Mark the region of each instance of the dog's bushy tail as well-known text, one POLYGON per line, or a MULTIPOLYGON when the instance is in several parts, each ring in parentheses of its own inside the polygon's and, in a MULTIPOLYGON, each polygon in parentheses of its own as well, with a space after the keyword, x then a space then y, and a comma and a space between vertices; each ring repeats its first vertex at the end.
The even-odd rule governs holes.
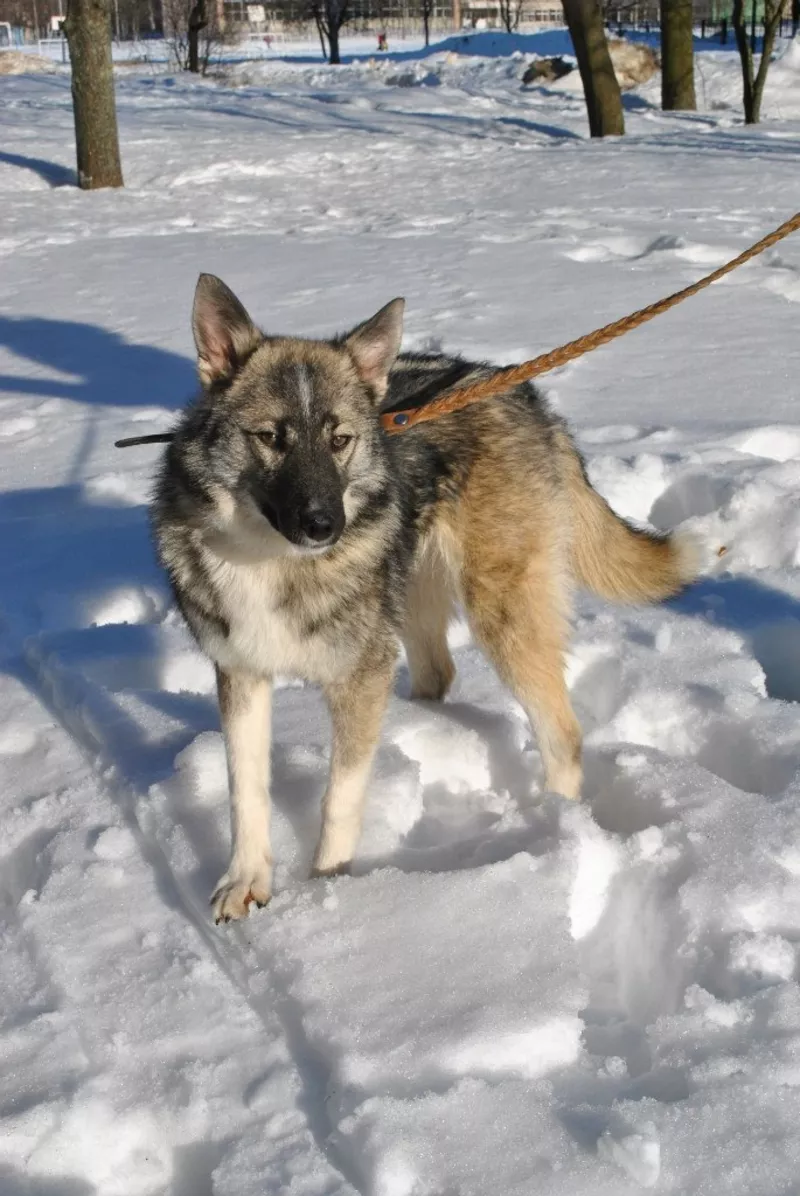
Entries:
POLYGON ((675 595, 698 576, 702 564, 700 546, 690 533, 662 534, 634 527, 615 513, 608 504, 592 487, 586 475, 583 463, 574 446, 570 445, 568 468, 569 499, 572 515, 572 567, 577 582, 602 597, 616 602, 639 603, 657 602, 675 595))

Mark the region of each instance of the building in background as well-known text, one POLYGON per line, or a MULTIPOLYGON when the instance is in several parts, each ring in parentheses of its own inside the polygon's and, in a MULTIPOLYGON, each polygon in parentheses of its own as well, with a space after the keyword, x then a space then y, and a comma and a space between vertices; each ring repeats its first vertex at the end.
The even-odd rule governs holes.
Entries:
MULTIPOLYGON (((220 0, 225 27, 250 27, 254 32, 285 31, 301 25, 313 25, 313 0, 263 0, 255 5, 248 0, 220 0)), ((423 8, 421 0, 349 0, 347 28, 355 31, 384 29, 416 32, 421 28, 423 8)), ((499 0, 434 0, 430 10, 430 27, 440 32, 463 28, 493 28, 502 26, 499 0)), ((527 28, 565 24, 561 0, 524 0, 520 15, 520 25, 527 28)))
MULTIPOLYGON (((315 36, 314 0, 209 0, 218 26, 228 38, 246 34, 268 37, 315 36)), ((355 32, 386 31, 391 34, 416 34, 421 30, 424 0, 348 0, 349 18, 345 28, 355 32)), ((66 0, 0 0, 0 27, 4 27, 6 40, 17 42, 51 36, 66 12, 66 0)), ((190 7, 194 0, 112 0, 112 24, 114 36, 120 40, 162 36, 164 31, 165 7, 190 7)), ((503 28, 500 0, 434 0, 429 12, 431 30, 438 35, 460 29, 503 28)), ((660 0, 605 0, 604 9, 609 28, 655 28, 659 24, 660 0)), ((565 24, 561 0, 522 0, 519 12, 519 28, 527 30, 565 24)), ((730 20, 734 0, 695 0, 693 7, 698 27, 704 22, 709 33, 730 20)), ((789 21, 800 0, 785 0, 785 17, 789 21)), ((756 22, 763 18, 764 0, 755 0, 756 22)), ((752 12, 752 0, 747 0, 748 21, 752 12)))
MULTIPOLYGON (((220 15, 227 29, 249 27, 255 31, 287 31, 302 25, 313 25, 313 0, 261 0, 257 5, 244 0, 217 0, 221 7, 220 15)), ((385 29, 419 31, 422 19, 422 0, 348 0, 348 28, 358 31, 385 29)), ((439 31, 459 29, 503 28, 500 0, 434 0, 431 12, 431 28, 439 31)), ((610 27, 633 28, 658 27, 660 16, 660 0, 605 0, 603 7, 610 27)), ((519 9, 519 29, 529 29, 565 25, 562 0, 522 0, 519 9)), ((698 27, 703 21, 709 30, 719 27, 724 20, 730 22, 734 0, 695 0, 693 7, 698 27)), ((763 18, 765 0, 747 1, 748 21, 754 10, 757 23, 763 18)), ((791 16, 793 0, 784 0, 787 20, 791 16)), ((513 0, 511 7, 517 15, 517 7, 513 0)))
MULTIPOLYGON (((20 31, 20 40, 36 41, 40 38, 52 37, 66 14, 67 0, 0 0, 0 23, 7 22, 13 27, 20 31)), ((119 40, 132 40, 142 37, 159 36, 163 31, 162 0, 111 0, 112 20, 112 31, 119 40)))

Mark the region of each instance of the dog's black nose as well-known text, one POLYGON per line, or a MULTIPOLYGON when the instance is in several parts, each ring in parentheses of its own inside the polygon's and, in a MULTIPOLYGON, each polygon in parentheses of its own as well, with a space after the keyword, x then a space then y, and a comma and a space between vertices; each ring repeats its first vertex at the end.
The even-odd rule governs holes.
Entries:
POLYGON ((302 516, 300 522, 303 533, 311 540, 321 543, 331 538, 336 528, 337 521, 333 514, 321 507, 310 507, 302 516))

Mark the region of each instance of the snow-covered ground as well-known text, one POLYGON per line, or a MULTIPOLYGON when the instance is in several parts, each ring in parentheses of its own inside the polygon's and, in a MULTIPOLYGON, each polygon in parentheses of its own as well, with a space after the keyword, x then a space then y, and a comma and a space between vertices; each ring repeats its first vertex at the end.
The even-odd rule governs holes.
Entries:
POLYGON ((590 144, 575 86, 522 90, 523 59, 448 56, 330 69, 314 63, 245 64, 227 84, 123 73, 117 82, 126 190, 83 195, 74 188, 69 80, 62 74, 0 79, 0 543, 0 855, 0 1193, 4 1196, 368 1196, 625 1196, 647 1188, 690 1196, 790 1196, 800 1176, 800 417, 800 234, 649 326, 545 379, 550 399, 576 426, 596 485, 623 514, 664 527, 682 523, 729 551, 718 571, 666 608, 618 610, 585 598, 578 606, 569 679, 586 733, 586 802, 576 807, 539 792, 539 755, 521 714, 457 626, 458 683, 442 708, 410 703, 404 669, 386 722, 355 876, 330 882, 307 881, 329 744, 321 700, 292 684, 277 693, 274 773, 277 892, 271 906, 241 926, 214 928, 206 901, 227 854, 226 780, 210 670, 184 632, 151 556, 144 509, 157 449, 113 450, 115 437, 164 429, 194 385, 188 317, 197 272, 220 273, 268 329, 315 335, 342 330, 399 293, 408 297, 407 346, 440 345, 509 363, 536 354, 686 284, 761 236, 799 207, 800 46, 773 67, 762 127, 741 126, 736 57, 710 53, 698 62, 700 113, 661 115, 655 81, 626 98, 627 138, 590 144))

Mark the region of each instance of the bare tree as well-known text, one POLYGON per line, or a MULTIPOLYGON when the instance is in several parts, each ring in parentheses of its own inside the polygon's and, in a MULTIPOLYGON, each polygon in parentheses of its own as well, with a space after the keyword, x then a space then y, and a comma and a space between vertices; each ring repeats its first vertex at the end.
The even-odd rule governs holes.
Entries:
POLYGON ((346 22, 349 16, 348 8, 349 0, 313 0, 312 11, 319 35, 323 50, 323 54, 327 57, 330 64, 340 64, 339 37, 341 28, 346 22))
POLYGON ((693 0, 672 0, 661 5, 662 110, 696 110, 694 78, 693 29, 693 0))
POLYGON ((110 11, 107 0, 69 0, 65 30, 70 50, 73 106, 76 140, 78 183, 83 190, 123 186, 119 147, 112 64, 110 11))
POLYGON ((506 30, 510 34, 516 31, 519 26, 525 0, 498 0, 501 19, 506 30))
POLYGON ((423 23, 425 42, 425 46, 428 47, 430 43, 430 20, 434 12, 435 6, 435 0, 420 0, 420 13, 423 23))
POLYGON ((591 136, 596 137, 624 134, 624 121, 620 89, 610 57, 604 27, 600 0, 563 0, 565 14, 583 83, 591 136))
POLYGON ((762 99, 774 43, 784 8, 785 0, 764 0, 764 32, 761 55, 758 71, 754 73, 753 50, 747 35, 745 8, 745 0, 734 0, 732 18, 741 63, 743 79, 743 99, 746 124, 754 124, 759 122, 762 99))
POLYGON ((206 0, 195 0, 190 10, 187 23, 188 45, 188 71, 196 74, 200 72, 200 34, 209 25, 206 8, 206 0))
POLYGON ((218 25, 216 4, 203 0, 163 0, 164 35, 175 63, 180 70, 206 74, 213 54, 221 41, 221 32, 218 25))

